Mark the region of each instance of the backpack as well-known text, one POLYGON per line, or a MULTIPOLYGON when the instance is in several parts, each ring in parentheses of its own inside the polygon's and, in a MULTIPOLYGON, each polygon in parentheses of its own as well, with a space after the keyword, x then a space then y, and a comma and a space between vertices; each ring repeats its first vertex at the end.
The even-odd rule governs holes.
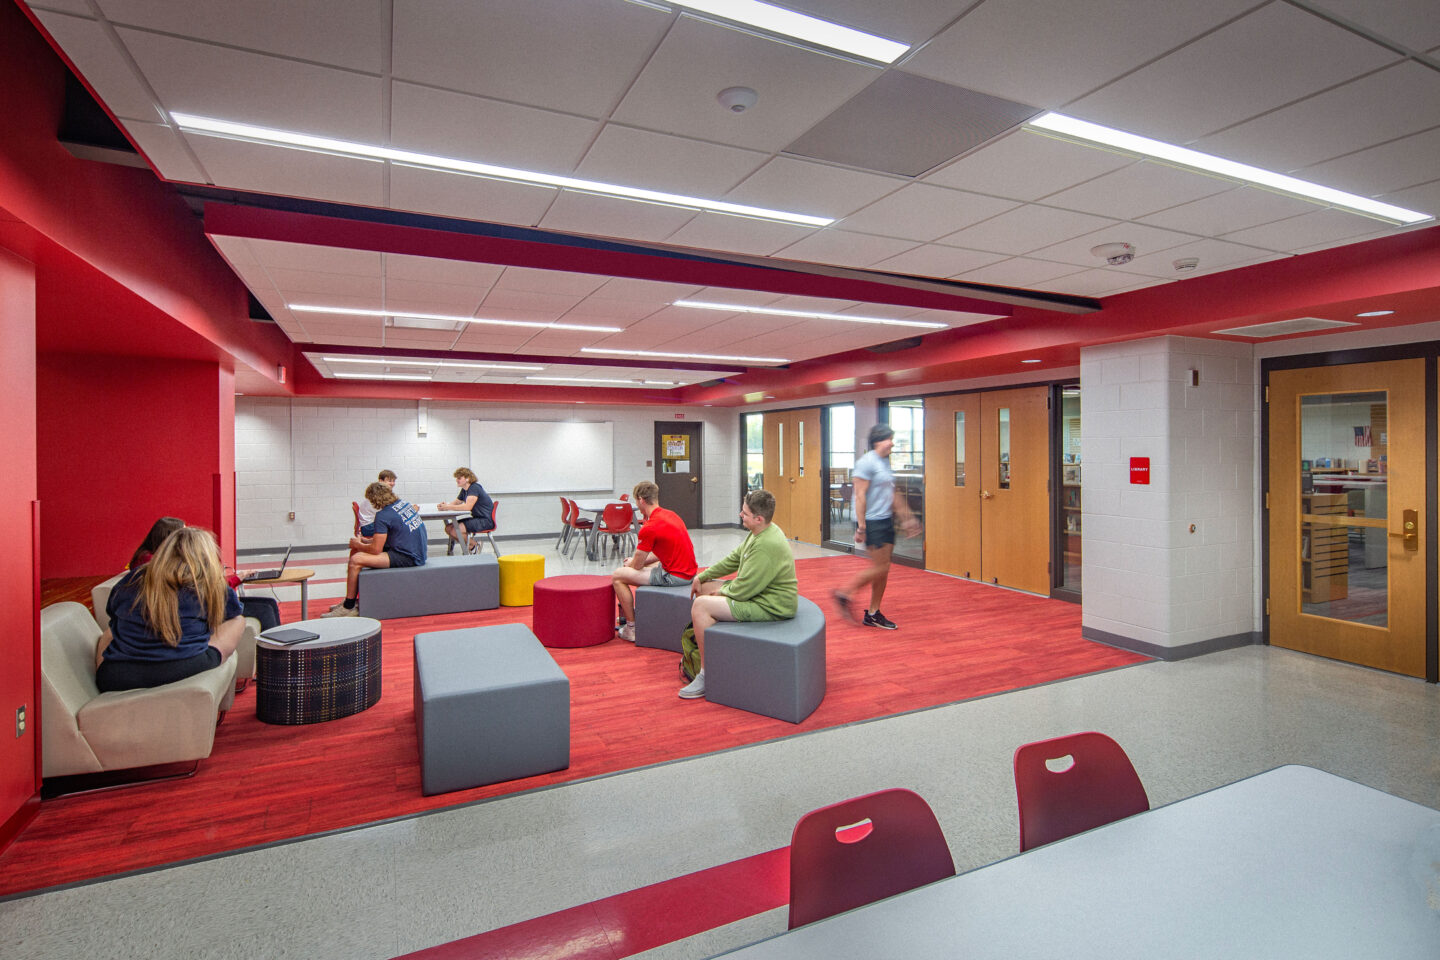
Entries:
POLYGON ((687 681, 692 681, 702 666, 698 645, 695 640, 693 624, 688 622, 681 638, 682 651, 681 672, 687 681))

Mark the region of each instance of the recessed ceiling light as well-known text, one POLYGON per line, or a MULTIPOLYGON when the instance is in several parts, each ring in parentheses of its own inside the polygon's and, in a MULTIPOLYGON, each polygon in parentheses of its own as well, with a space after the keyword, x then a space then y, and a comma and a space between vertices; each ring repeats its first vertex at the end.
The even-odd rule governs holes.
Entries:
POLYGON ((892 63, 910 49, 907 45, 756 0, 672 0, 673 5, 710 14, 806 42, 888 64, 892 63))
POLYGON ((1396 311, 1390 310, 1378 310, 1374 311, 1369 311, 1356 314, 1357 317, 1374 317, 1391 315, 1396 311))
POLYGON ((540 381, 623 385, 627 386, 648 385, 676 386, 675 381, 594 378, 551 376, 526 376, 526 380, 540 381))
POLYGON ((556 322, 532 322, 504 320, 453 315, 442 315, 314 305, 291 304, 286 307, 293 312, 317 313, 355 316, 389 318, 401 317, 428 320, 439 320, 473 324, 562 330, 589 331, 599 333, 623 333, 623 328, 606 326, 571 324, 556 322))
POLYGON ((1028 127, 1159 159, 1174 164, 1261 186, 1396 224, 1411 224, 1433 219, 1433 215, 1418 212, 1242 163, 1233 161, 1055 113, 1047 113, 1028 122, 1028 127))
POLYGON ((860 384, 863 385, 875 385, 875 381, 864 381, 860 384))
POLYGON ((431 381, 432 377, 428 375, 388 374, 354 373, 340 372, 331 375, 336 378, 379 380, 431 381))
POLYGON ((341 155, 382 160, 490 178, 530 183, 634 200, 662 203, 695 209, 818 227, 829 225, 833 219, 663 192, 518 169, 306 134, 180 113, 171 112, 170 117, 184 131, 312 150, 341 155))
POLYGON ((773 308, 688 300, 676 300, 672 306, 740 313, 770 315, 799 318, 827 319, 861 323, 939 329, 947 328, 947 324, 936 322, 914 321, 853 315, 773 308))
POLYGON ((1031 364, 1039 363, 1042 361, 1039 359, 1022 359, 1020 363, 1031 364))
POLYGON ((396 359, 381 357, 353 357, 323 356, 322 361, 330 363, 382 364, 392 366, 405 366, 471 368, 522 371, 537 371, 546 369, 545 365, 519 365, 438 360, 396 359))
POLYGON ((580 349, 580 353, 589 353, 626 356, 637 356, 670 359, 687 359, 753 363, 762 364, 786 364, 792 362, 788 359, 782 358, 758 357, 735 355, 720 355, 692 353, 613 349, 597 347, 585 347, 580 349))

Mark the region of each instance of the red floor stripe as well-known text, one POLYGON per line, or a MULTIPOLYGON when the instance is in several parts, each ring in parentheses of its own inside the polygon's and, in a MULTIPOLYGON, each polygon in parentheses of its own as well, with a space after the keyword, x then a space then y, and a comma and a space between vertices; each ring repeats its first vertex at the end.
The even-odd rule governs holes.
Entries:
POLYGON ((784 847, 452 942, 405 955, 397 960, 476 960, 503 956, 509 960, 544 960, 561 957, 571 960, 617 960, 788 904, 788 847, 784 847))

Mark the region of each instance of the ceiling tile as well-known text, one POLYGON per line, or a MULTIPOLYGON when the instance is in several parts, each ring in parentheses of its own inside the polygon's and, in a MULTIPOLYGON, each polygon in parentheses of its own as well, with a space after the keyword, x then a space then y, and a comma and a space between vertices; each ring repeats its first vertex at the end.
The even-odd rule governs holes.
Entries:
POLYGON ((116 47, 100 23, 95 21, 36 9, 37 17, 81 73, 117 117, 155 122, 166 119, 157 108, 145 86, 140 81, 122 51, 116 47))
POLYGON ((1367 196, 1398 190, 1436 179, 1440 172, 1440 127, 1296 171, 1296 175, 1303 179, 1367 196))
POLYGON ((697 215, 697 210, 664 204, 628 200, 564 189, 538 225, 544 228, 568 233, 628 240, 655 242, 665 239, 697 215))
POLYGON ((392 85, 390 144, 407 150, 561 175, 571 173, 600 126, 595 120, 458 93, 397 82, 392 85))
POLYGON ((912 241, 852 233, 828 226, 777 252, 774 256, 787 260, 855 267, 867 267, 915 245, 912 241))
POLYGON ((1135 289, 1159 285, 1170 281, 1135 276, 1117 272, 1110 269, 1092 269, 1053 280, 1037 283, 1032 287, 1035 289, 1081 296, 1109 296, 1135 289))
POLYGON ((1037 283, 1080 272, 1074 265, 1044 260, 1017 257, 960 274, 955 279, 967 282, 1006 286, 1029 287, 1037 283))
POLYGON ((384 70, 390 17, 389 4, 381 0, 348 0, 341 12, 331 0, 264 0, 248 3, 177 3, 166 0, 104 0, 97 5, 111 22, 304 60, 378 74, 384 70))
POLYGON ((932 243, 916 247, 873 265, 872 269, 905 274, 941 278, 949 278, 1003 259, 1003 255, 962 249, 950 246, 932 243))
POLYGON ((967 14, 902 63, 905 70, 1039 107, 1060 108, 1081 92, 1096 88, 1255 5, 1252 0, 1215 0, 1202 4, 1171 4, 1160 14, 1144 0, 1089 0, 1056 4, 1050 0, 991 0, 972 6, 967 14))
POLYGON ((668 302, 678 299, 691 298, 701 292, 703 288, 688 284, 619 277, 609 279, 593 296, 623 300, 631 300, 648 303, 655 302, 668 302))
POLYGON ((329 273, 366 277, 377 274, 382 264, 382 254, 371 251, 268 240, 248 240, 256 261, 267 266, 312 270, 329 273))
POLYGON ((198 166, 176 130, 166 125, 127 119, 124 124, 126 130, 139 149, 156 169, 160 176, 169 181, 201 184, 209 182, 209 175, 198 166))
POLYGON ((1345 0, 1308 0, 1311 6, 1349 21, 1412 49, 1424 50, 1440 44, 1440 17, 1437 17, 1433 0, 1345 0))
POLYGON ((272 266, 265 268, 278 290, 292 303, 323 297, 340 296, 359 299, 368 298, 378 306, 382 299, 382 284, 377 274, 367 277, 342 274, 332 274, 306 269, 289 269, 272 266))
MULTIPOLYGON (((1428 183, 1383 195, 1378 199, 1410 209, 1440 217, 1440 178, 1428 183)), ((1427 228, 1435 226, 1434 220, 1416 226, 1427 228)))
POLYGON ((619 0, 593 0, 579 4, 566 0, 489 0, 481 5, 468 0, 394 0, 393 77, 594 118, 605 117, 629 86, 674 18, 671 13, 619 0))
POLYGON ((73 14, 86 17, 94 16, 94 11, 87 0, 36 0, 36 2, 26 2, 28 6, 37 14, 47 10, 73 14))
POLYGON ((667 239, 669 243, 701 249, 767 255, 793 243, 810 232, 814 228, 714 213, 701 213, 667 239))
POLYGON ((190 133, 185 135, 186 140, 215 185, 236 189, 370 206, 383 206, 385 166, 382 162, 310 151, 289 149, 250 142, 217 138, 190 133))
POLYGON ((383 255, 385 274, 388 280, 404 280, 458 284, 487 288, 495 282, 504 268, 493 264, 451 260, 445 259, 388 253, 383 255))
POLYGON ((841 223, 847 230, 918 241, 930 241, 1017 207, 1016 202, 914 182, 845 218, 841 223))
POLYGON ((477 177, 393 164, 390 173, 390 206, 399 209, 476 220, 532 226, 536 225, 558 192, 550 187, 477 177))
POLYGON ((820 163, 787 157, 777 157, 749 176, 724 198, 728 201, 839 219, 853 212, 866 204, 898 189, 909 182, 905 179, 851 170, 820 163))
POLYGON ((713 199, 722 195, 766 162, 766 154, 608 123, 605 125, 576 170, 576 176, 597 181, 713 199))
POLYGON ((521 291, 555 295, 564 294, 579 299, 591 294, 605 283, 606 277, 591 274, 566 271, 511 266, 505 268, 494 286, 496 291, 521 291))
POLYGON ((973 4, 973 0, 888 0, 884 3, 877 3, 872 0, 787 0, 785 6, 828 21, 897 41, 914 45, 924 41, 973 4))
POLYGON ((1226 234, 1224 239, 1276 251, 1292 251, 1315 244, 1323 244, 1330 241, 1376 233, 1377 222, 1366 217, 1331 209, 1320 209, 1310 213, 1226 234))
POLYGON ((1207 238, 1138 257, 1124 268, 1134 268, 1148 275, 1179 280, 1289 256, 1241 244, 1207 238), (1200 262, 1194 269, 1182 272, 1174 269, 1174 261, 1184 258, 1197 258, 1200 262))
POLYGON ((424 348, 442 346, 448 348, 458 339, 459 333, 455 331, 393 327, 384 329, 384 342, 386 346, 424 348))
POLYGON ((1102 243, 1127 242, 1135 246, 1138 256, 1164 250, 1192 241, 1192 236, 1134 223, 1113 223, 1095 231, 1033 251, 1033 255, 1039 258, 1066 262, 1085 267, 1093 267, 1104 261, 1090 252, 1091 248, 1102 243))
POLYGON ((926 183, 1023 200, 1034 200, 1136 162, 1134 158, 1104 149, 1079 144, 1026 130, 1021 130, 987 144, 980 149, 924 177, 926 183))
POLYGON ((880 75, 879 69, 682 15, 615 111, 614 120, 630 125, 770 152, 780 150, 880 75), (741 83, 758 91, 758 103, 740 115, 723 108, 715 98, 721 90, 741 83))
POLYGON ((166 110, 377 144, 383 139, 381 79, 343 70, 122 28, 118 33, 166 110))
POLYGON ((1034 204, 1028 204, 943 238, 946 243, 973 249, 1012 254, 1024 254, 1053 242, 1058 238, 1070 238, 1101 228, 1112 222, 1101 217, 1034 204))
MULTIPOLYGON (((251 245, 251 241, 245 238, 241 238, 225 236, 209 236, 210 241, 230 264, 238 269, 248 271, 260 266, 259 262, 251 245)), ((241 279, 249 279, 246 275, 241 279)))
POLYGON ((587 322, 601 322, 610 325, 624 326, 649 316, 662 307, 664 303, 641 303, 633 301, 601 298, 591 296, 576 305, 563 316, 566 321, 587 322))
POLYGON ((1201 151, 1279 171, 1287 172, 1440 125, 1440 72, 1408 60, 1201 140, 1191 145, 1201 151))
POLYGON ((1208 236, 1215 236, 1312 211, 1316 206, 1311 202, 1247 185, 1141 217, 1140 222, 1168 229, 1208 236))
POLYGON ((1069 105, 1065 113, 1168 142, 1185 143, 1398 60, 1399 54, 1289 4, 1272 2, 1069 105))
POLYGON ((527 311, 546 320, 558 320, 563 313, 578 303, 581 297, 573 294, 549 294, 529 291, 501 289, 497 284, 487 295, 480 308, 480 313, 487 316, 498 316, 501 312, 517 309, 527 311))
POLYGON ((409 312, 471 315, 484 298, 488 288, 467 285, 408 280, 388 279, 384 285, 384 297, 386 309, 409 312))
POLYGON ((1046 197, 1046 204, 1121 219, 1132 219, 1193 200, 1233 189, 1235 182, 1153 161, 1142 161, 1046 197))

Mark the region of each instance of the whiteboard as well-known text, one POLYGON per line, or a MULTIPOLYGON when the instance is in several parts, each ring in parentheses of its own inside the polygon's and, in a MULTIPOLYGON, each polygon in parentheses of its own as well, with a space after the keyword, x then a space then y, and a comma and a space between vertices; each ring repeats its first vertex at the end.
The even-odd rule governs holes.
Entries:
POLYGON ((613 489, 613 422, 470 420, 470 465, 489 494, 606 491, 613 489))

